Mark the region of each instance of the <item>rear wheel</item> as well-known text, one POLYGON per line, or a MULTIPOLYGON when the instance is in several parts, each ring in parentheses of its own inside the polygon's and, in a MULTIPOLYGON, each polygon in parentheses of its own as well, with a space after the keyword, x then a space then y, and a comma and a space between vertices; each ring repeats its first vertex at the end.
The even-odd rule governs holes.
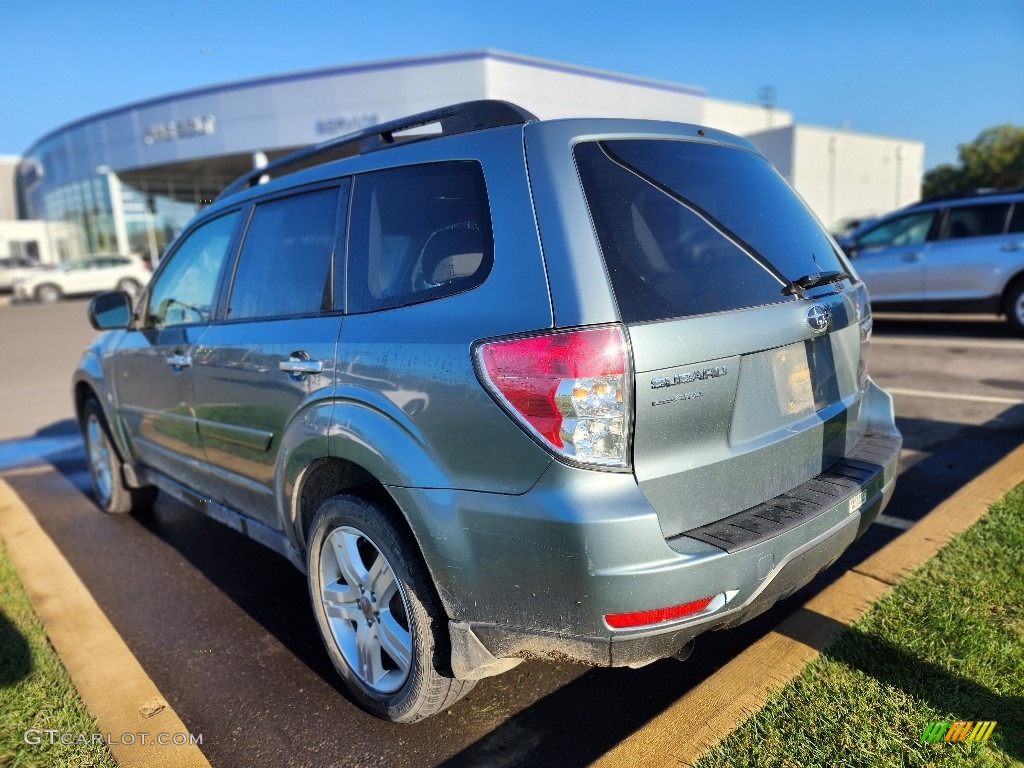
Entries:
POLYGON ((1005 308, 1007 319, 1013 329, 1020 335, 1024 335, 1024 280, 1019 280, 1016 284, 1011 286, 1007 294, 1005 308))
POLYGON ((53 284, 44 284, 37 287, 35 291, 35 298, 40 302, 44 304, 53 304, 59 301, 62 297, 62 293, 59 287, 53 284))
POLYGON ((307 558, 307 571, 315 618, 330 657, 358 704, 378 717, 397 722, 412 723, 444 710, 468 692, 476 682, 456 680, 451 673, 447 619, 415 545, 404 530, 397 529, 384 506, 358 496, 344 495, 329 499, 318 512, 311 528, 307 558))
POLYGON ((137 511, 151 506, 156 496, 156 489, 151 487, 133 489, 125 485, 122 474, 122 463, 111 438, 108 427, 100 407, 94 399, 89 399, 83 408, 81 424, 85 441, 87 463, 95 497, 101 509, 107 513, 119 514, 137 511))

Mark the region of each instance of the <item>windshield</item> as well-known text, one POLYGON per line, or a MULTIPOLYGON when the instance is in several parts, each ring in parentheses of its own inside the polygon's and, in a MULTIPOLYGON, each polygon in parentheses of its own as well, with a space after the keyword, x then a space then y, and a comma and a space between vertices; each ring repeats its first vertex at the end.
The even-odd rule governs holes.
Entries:
POLYGON ((575 147, 577 166, 623 319, 630 322, 708 313, 796 300, 783 292, 793 281, 815 273, 846 272, 846 268, 816 219, 763 157, 737 148, 684 141, 648 140, 619 140, 581 143, 575 147))

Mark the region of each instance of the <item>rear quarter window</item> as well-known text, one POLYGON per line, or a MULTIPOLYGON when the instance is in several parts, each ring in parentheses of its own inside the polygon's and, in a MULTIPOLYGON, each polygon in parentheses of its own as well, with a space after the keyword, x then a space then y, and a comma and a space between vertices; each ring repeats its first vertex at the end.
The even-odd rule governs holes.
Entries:
POLYGON ((997 235, 1003 234, 1010 211, 1010 203, 1000 203, 954 207, 949 210, 940 239, 959 239, 997 235))
POLYGON ((490 214, 481 165, 470 160, 402 167, 364 174, 355 178, 350 229, 348 268, 348 312, 364 312, 396 307, 439 298, 470 290, 483 282, 492 267, 493 253, 490 214))

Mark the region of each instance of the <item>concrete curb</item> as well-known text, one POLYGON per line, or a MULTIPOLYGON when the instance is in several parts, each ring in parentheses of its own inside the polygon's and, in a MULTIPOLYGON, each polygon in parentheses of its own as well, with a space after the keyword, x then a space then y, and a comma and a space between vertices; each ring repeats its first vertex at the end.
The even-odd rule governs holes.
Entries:
POLYGON ((757 712, 775 692, 803 671, 842 628, 859 618, 873 603, 888 593, 901 578, 938 552, 955 535, 967 529, 983 516, 988 506, 1024 480, 1024 444, 948 498, 907 531, 836 580, 769 633, 742 652, 711 677, 699 684, 592 764, 601 768, 621 765, 666 766, 693 765, 705 752, 734 730, 746 717, 757 712))
POLYGON ((0 478, 0 534, 25 589, 53 644, 105 740, 115 760, 122 765, 144 768, 211 768, 197 745, 158 744, 158 736, 168 733, 168 739, 189 737, 187 728, 156 687, 59 550, 8 484, 0 478), (139 736, 148 733, 144 744, 139 736), (128 733, 133 743, 126 744, 128 733))

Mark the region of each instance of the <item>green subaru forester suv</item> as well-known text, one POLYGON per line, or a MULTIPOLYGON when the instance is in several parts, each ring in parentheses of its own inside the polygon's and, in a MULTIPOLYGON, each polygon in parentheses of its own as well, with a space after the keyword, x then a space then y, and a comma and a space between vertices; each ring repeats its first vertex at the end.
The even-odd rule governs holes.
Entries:
POLYGON ((835 560, 873 521, 892 495, 901 444, 890 397, 869 379, 865 364, 872 325, 866 290, 837 246, 759 151, 742 139, 705 127, 642 120, 582 119, 543 121, 505 101, 465 103, 378 126, 285 156, 239 179, 183 229, 136 300, 117 290, 93 298, 88 315, 101 334, 85 353, 72 384, 97 502, 106 512, 125 513, 151 503, 159 488, 281 553, 306 573, 314 613, 330 657, 357 702, 382 718, 411 723, 447 708, 480 680, 535 657, 630 668, 688 653, 695 635, 745 622, 804 585, 835 560))

